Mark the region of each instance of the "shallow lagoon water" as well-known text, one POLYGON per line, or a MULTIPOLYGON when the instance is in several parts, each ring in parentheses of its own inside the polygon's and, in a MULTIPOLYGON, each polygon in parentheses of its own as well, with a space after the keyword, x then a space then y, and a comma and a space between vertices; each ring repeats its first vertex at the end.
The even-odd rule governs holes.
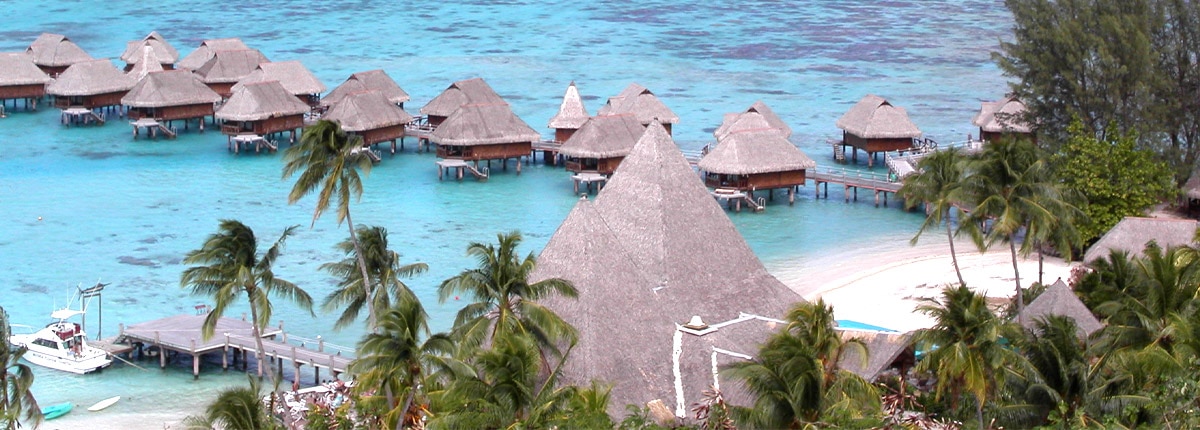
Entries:
MULTIPOLYGON (((682 118, 674 133, 680 147, 695 150, 708 143, 724 112, 741 111, 758 99, 768 103, 794 130, 792 140, 822 165, 833 164, 825 139, 839 136, 834 121, 864 94, 878 94, 905 108, 925 134, 942 142, 959 141, 976 130, 969 123, 981 101, 1000 98, 1006 82, 989 58, 1012 23, 1008 13, 998 1, 848 2, 826 0, 799 2, 596 2, 581 6, 567 2, 326 3, 269 1, 240 4, 166 1, 149 8, 137 2, 70 3, 8 2, 4 6, 15 19, 0 24, 0 52, 22 50, 41 32, 64 33, 95 57, 118 58, 126 43, 158 29, 184 56, 206 38, 239 37, 274 60, 300 60, 331 89, 355 71, 383 68, 413 97, 406 108, 413 113, 454 80, 482 76, 513 105, 514 111, 543 135, 569 81, 576 81, 590 113, 632 81, 651 89, 682 118)), ((253 227, 266 247, 287 225, 302 225, 277 264, 276 273, 322 298, 336 282, 316 270, 321 263, 341 258, 332 247, 348 233, 328 215, 310 228, 312 198, 288 206, 289 181, 280 179, 280 154, 231 154, 219 132, 183 132, 178 139, 131 139, 131 129, 118 119, 100 127, 62 127, 53 108, 31 113, 18 110, 0 121, 0 274, 0 302, 15 323, 41 325, 78 284, 106 281, 102 331, 94 313, 89 319, 89 331, 111 337, 118 325, 189 312, 200 302, 178 287, 182 256, 215 230, 219 218, 237 218, 253 227)), ((370 173, 362 201, 351 207, 356 223, 387 226, 392 246, 409 260, 429 263, 430 272, 408 281, 423 299, 436 329, 448 329, 459 303, 437 304, 436 284, 473 264, 463 253, 469 241, 492 241, 498 231, 521 230, 528 253, 540 250, 576 201, 566 171, 540 163, 496 172, 488 182, 438 180, 432 154, 415 152, 411 139, 402 154, 389 156, 370 173)), ((729 213, 745 238, 771 271, 803 269, 827 256, 906 246, 921 215, 865 203, 845 204, 840 189, 831 188, 829 199, 814 199, 810 184, 791 208, 781 194, 764 213, 729 213)), ((123 366, 84 377, 39 370, 35 392, 45 405, 69 400, 83 406, 114 394, 128 397, 101 415, 77 411, 46 427, 118 422, 138 416, 142 424, 170 421, 197 411, 218 387, 245 383, 244 376, 209 364, 198 382, 180 365, 165 372, 123 366)), ((362 330, 331 331, 333 316, 313 317, 282 303, 274 313, 290 333, 352 346, 362 330)))

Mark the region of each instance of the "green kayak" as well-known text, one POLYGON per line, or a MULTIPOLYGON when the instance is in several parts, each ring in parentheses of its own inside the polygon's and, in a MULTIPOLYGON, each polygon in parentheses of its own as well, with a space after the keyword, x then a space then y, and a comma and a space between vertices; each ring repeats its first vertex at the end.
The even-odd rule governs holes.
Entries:
POLYGON ((66 402, 48 406, 42 408, 41 411, 45 420, 51 420, 62 416, 68 413, 72 410, 73 406, 72 402, 66 402))

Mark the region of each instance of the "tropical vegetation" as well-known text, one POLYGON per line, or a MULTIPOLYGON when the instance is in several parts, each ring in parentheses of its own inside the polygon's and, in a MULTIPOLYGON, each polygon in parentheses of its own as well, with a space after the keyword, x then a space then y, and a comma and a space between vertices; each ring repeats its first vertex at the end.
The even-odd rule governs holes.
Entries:
POLYGON ((23 421, 36 427, 42 420, 42 415, 36 399, 31 391, 34 381, 34 375, 31 368, 20 361, 26 350, 22 347, 16 347, 10 344, 7 340, 11 334, 11 328, 6 310, 0 306, 0 339, 4 339, 0 344, 0 424, 4 429, 13 430, 21 427, 23 421))

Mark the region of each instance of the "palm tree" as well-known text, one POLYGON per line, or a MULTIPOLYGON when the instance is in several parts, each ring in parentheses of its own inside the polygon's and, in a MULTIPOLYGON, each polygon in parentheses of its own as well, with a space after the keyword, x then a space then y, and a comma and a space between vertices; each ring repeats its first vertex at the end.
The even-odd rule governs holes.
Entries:
MULTIPOLYGON (((351 198, 361 199, 363 189, 359 171, 369 174, 373 162, 361 151, 362 137, 347 135, 336 122, 321 120, 315 124, 304 128, 299 145, 288 148, 284 153, 283 179, 287 179, 295 174, 300 173, 287 199, 290 205, 319 189, 310 228, 336 198, 337 204, 337 221, 339 226, 344 220, 348 226, 363 281, 364 297, 372 297, 369 289, 372 285, 365 260, 359 244, 349 206, 351 198)), ((368 306, 368 325, 373 326, 375 319, 375 307, 368 306)))
MULTIPOLYGON (((259 364, 258 375, 261 379, 264 349, 261 333, 262 327, 269 326, 273 307, 269 297, 281 298, 294 303, 312 313, 312 299, 305 291, 289 281, 277 278, 271 269, 282 251, 285 240, 292 235, 297 226, 287 228, 276 242, 262 256, 258 255, 258 245, 253 231, 238 220, 220 220, 218 232, 209 236, 201 247, 188 253, 182 262, 193 266, 184 270, 181 276, 181 287, 190 288, 192 295, 210 297, 215 303, 202 324, 202 336, 206 340, 212 337, 219 320, 240 295, 244 294, 248 301, 252 319, 253 334, 256 344, 256 354, 259 364)), ((271 360, 266 360, 268 370, 271 370, 271 360)), ((274 382, 277 375, 271 371, 271 377, 274 382)))
POLYGON ((421 381, 427 376, 425 370, 436 354, 449 354, 453 348, 453 343, 447 335, 439 334, 430 335, 427 323, 428 317, 417 298, 410 294, 399 298, 394 306, 381 314, 377 331, 367 334, 358 344, 358 358, 351 363, 349 371, 357 377, 356 390, 363 394, 370 391, 383 393, 386 397, 388 413, 386 421, 395 423, 393 427, 399 429, 420 419, 416 416, 410 416, 409 409, 420 388, 421 381), (396 400, 396 395, 404 394, 404 400, 400 404, 396 400))
MULTIPOLYGON (((414 295, 408 287, 401 281, 400 277, 410 277, 428 271, 428 266, 424 263, 400 264, 400 254, 388 248, 387 230, 379 226, 365 226, 359 228, 357 232, 359 247, 355 247, 353 241, 348 239, 338 244, 337 248, 350 257, 338 262, 324 264, 319 268, 342 280, 336 289, 326 296, 321 306, 323 311, 331 312, 337 309, 343 309, 341 315, 335 324, 334 329, 341 329, 353 323, 364 307, 370 307, 374 310, 369 312, 369 317, 378 316, 400 301, 401 297, 414 295), (374 284, 364 287, 364 279, 357 263, 359 259, 357 249, 361 249, 370 279, 374 279, 374 284)), ((368 318, 368 328, 374 330, 377 322, 368 318)))
MULTIPOLYGON (((1125 347, 1142 348, 1153 345, 1161 348, 1169 354, 1176 354, 1176 345, 1181 341, 1188 342, 1190 338, 1178 336, 1189 331, 1189 324, 1199 310, 1195 299, 1200 293, 1200 260, 1196 259, 1196 254, 1186 247, 1173 247, 1165 250, 1152 243, 1142 252, 1146 257, 1135 260, 1137 281, 1124 287, 1117 298, 1098 307, 1098 312, 1108 317, 1109 326, 1105 329, 1104 346, 1113 349, 1125 347)), ((1190 356, 1200 351, 1189 352, 1190 356)))
POLYGON ((960 188, 963 178, 963 164, 965 159, 956 147, 930 153, 918 163, 918 172, 907 177, 898 193, 905 201, 906 209, 911 209, 922 203, 926 205, 927 215, 925 221, 910 242, 914 246, 921 235, 928 229, 943 225, 945 226, 953 264, 960 284, 965 284, 957 261, 950 215, 956 204, 963 204, 960 188))
POLYGON ((20 427, 20 423, 22 419, 36 428, 42 421, 42 415, 36 400, 31 391, 32 386, 35 378, 31 368, 19 361, 26 351, 25 347, 14 347, 7 341, 11 335, 11 329, 8 319, 8 313, 0 306, 0 339, 4 339, 0 344, 0 422, 5 429, 14 430, 20 427))
POLYGON ((770 337, 753 360, 736 363, 722 370, 723 374, 740 381, 755 400, 752 408, 733 406, 732 412, 738 424, 755 428, 800 428, 825 422, 831 419, 843 421, 854 427, 868 427, 872 416, 863 415, 863 411, 876 411, 880 408, 878 392, 874 386, 860 377, 836 366, 847 348, 855 348, 864 359, 867 355, 864 345, 858 341, 843 341, 835 329, 832 309, 822 301, 815 303, 799 303, 786 315, 787 325, 782 331, 770 337))
POLYGON ((1015 335, 1017 331, 999 319, 987 305, 985 298, 962 285, 955 287, 947 287, 943 290, 941 300, 923 299, 917 310, 934 318, 936 323, 933 327, 919 331, 915 337, 917 344, 933 347, 918 364, 916 370, 921 372, 930 371, 936 376, 936 394, 939 399, 949 390, 955 404, 964 391, 974 397, 976 404, 975 412, 981 429, 984 425, 983 412, 984 404, 993 396, 1006 366, 1024 368, 1023 358, 1011 349, 1005 347, 1001 339, 1006 332, 1015 335))
POLYGON ((280 430, 284 428, 270 413, 264 406, 261 386, 252 378, 250 378, 250 387, 238 387, 222 390, 214 401, 207 407, 204 415, 200 417, 189 417, 183 421, 187 429, 214 429, 267 430, 280 430))
POLYGON ((571 282, 556 277, 530 284, 528 280, 537 263, 532 253, 521 259, 516 250, 523 237, 516 231, 497 235, 498 245, 473 242, 467 247, 467 255, 475 257, 479 265, 444 281, 438 288, 440 302, 444 302, 452 295, 463 294, 474 300, 458 312, 454 324, 454 333, 461 346, 469 350, 476 348, 488 338, 494 338, 501 332, 526 333, 533 337, 542 349, 557 353, 560 342, 573 344, 577 338, 577 331, 551 310, 536 302, 553 294, 574 298, 579 294, 571 282))

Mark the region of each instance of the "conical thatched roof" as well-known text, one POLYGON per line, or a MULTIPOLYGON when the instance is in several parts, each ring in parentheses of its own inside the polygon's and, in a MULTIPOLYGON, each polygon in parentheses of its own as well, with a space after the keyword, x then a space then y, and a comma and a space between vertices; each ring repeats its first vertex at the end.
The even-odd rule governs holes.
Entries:
POLYGON ((206 83, 234 83, 245 77, 258 68, 259 64, 270 62, 259 50, 249 49, 243 50, 233 50, 215 51, 213 57, 200 67, 194 70, 202 79, 206 83))
POLYGON ((135 65, 143 61, 145 55, 143 54, 144 48, 149 48, 153 54, 150 58, 161 64, 174 64, 179 58, 179 52, 156 31, 153 31, 143 39, 128 42, 126 49, 120 58, 128 64, 135 65))
POLYGON ((218 119, 233 121, 257 121, 276 117, 308 113, 311 108, 290 93, 277 81, 267 81, 245 85, 235 92, 215 114, 218 119))
POLYGON ((359 132, 392 126, 407 124, 413 120, 412 116, 390 101, 381 93, 377 91, 367 91, 348 95, 340 102, 332 107, 322 118, 340 123, 342 129, 349 132, 359 132))
POLYGON ((46 89, 49 94, 57 96, 86 96, 103 94, 129 90, 136 84, 136 80, 133 76, 129 76, 115 67, 109 59, 98 59, 75 63, 69 67, 54 81, 48 84, 46 89))
POLYGON ((23 52, 17 52, 15 53, 0 53, 0 87, 5 86, 12 86, 42 84, 52 81, 52 79, 34 64, 31 56, 23 52))
POLYGON ((200 46, 178 62, 177 67, 181 69, 192 70, 198 69, 211 59, 216 51, 231 50, 245 50, 250 48, 237 38, 226 38, 222 39, 217 39, 205 40, 199 45, 200 46))
POLYGON ((1098 259, 1108 258, 1112 250, 1123 251, 1130 255, 1141 255, 1148 243, 1152 241, 1164 249, 1175 246, 1191 244, 1200 223, 1193 220, 1157 218, 1126 217, 1104 235, 1086 251, 1083 261, 1089 263, 1098 259))
POLYGON ((141 108, 151 108, 209 103, 214 103, 221 100, 221 96, 212 90, 199 79, 194 73, 184 70, 170 70, 150 73, 136 84, 121 100, 123 105, 141 108))
POLYGON ((741 113, 726 114, 721 125, 712 133, 719 141, 732 132, 736 131, 772 128, 779 130, 788 139, 792 132, 789 126, 764 103, 757 100, 751 107, 741 113))
POLYGON ((598 115, 609 115, 627 113, 633 113, 643 125, 653 122, 668 124, 678 123, 679 117, 664 104, 649 90, 633 82, 617 96, 609 98, 608 102, 598 111, 598 115))
POLYGON ((647 129, 632 114, 593 117, 583 124, 560 148, 560 153, 567 156, 586 158, 604 158, 621 157, 628 154, 647 129))
POLYGON ((401 104, 410 100, 409 95, 382 69, 353 73, 347 80, 334 89, 321 100, 320 105, 328 107, 336 104, 349 94, 372 91, 377 91, 381 93, 392 103, 401 104))
POLYGON ((893 105, 883 98, 873 95, 867 95, 856 104, 836 122, 836 126, 851 134, 867 139, 880 138, 913 138, 921 136, 921 132, 914 123, 912 123, 904 109, 893 105))
MULTIPOLYGON (((659 398, 672 405, 677 397, 673 382, 673 339, 677 325, 687 323, 694 314, 709 322, 726 321, 740 317, 741 312, 779 318, 792 303, 803 300, 768 273, 748 246, 718 203, 713 199, 662 125, 652 122, 594 201, 580 201, 559 227, 541 253, 531 281, 557 277, 572 281, 579 292, 579 299, 549 298, 544 303, 579 330, 580 340, 570 358, 565 375, 569 383, 586 383, 593 379, 614 384, 611 405, 639 404, 659 398)), ((711 366, 700 369, 688 368, 686 378, 704 377, 691 372, 706 372, 711 381, 711 366)), ((699 392, 678 394, 695 400, 699 392)))
POLYGON ((973 118, 972 123, 985 132, 998 133, 1002 132, 1025 133, 1030 133, 1031 129, 1024 121, 1022 117, 1026 111, 1026 105, 1014 96, 1009 96, 1001 100, 994 102, 983 102, 979 113, 973 118))
POLYGON ((27 49, 27 53, 31 54, 34 63, 39 66, 52 67, 68 66, 80 62, 93 59, 84 50, 62 35, 49 33, 42 33, 27 49))
POLYGON ((810 169, 815 167, 816 163, 793 144, 777 129, 770 128, 732 132, 728 134, 697 163, 700 170, 711 173, 738 175, 744 175, 810 169))
POLYGON ((468 104, 461 107, 443 121, 430 136, 430 140, 440 145, 469 146, 521 142, 534 142, 541 136, 516 115, 506 103, 493 103, 491 104, 468 104))
POLYGON ((421 114, 447 117, 454 113, 459 107, 468 104, 501 104, 506 103, 481 77, 455 82, 419 110, 421 114))
POLYGON ((239 80, 237 84, 233 87, 233 91, 237 91, 238 87, 244 84, 274 80, 280 82, 284 88, 294 95, 299 96, 323 93, 327 87, 299 61, 293 60, 291 61, 261 63, 255 70, 245 77, 239 80))
POLYGON ((1078 330, 1077 334, 1081 338, 1085 338, 1091 334, 1103 328, 1103 324, 1097 319, 1065 282, 1059 279, 1025 307, 1020 315, 1021 325, 1027 329, 1034 329, 1037 320, 1053 315, 1065 316, 1075 321, 1078 330))
POLYGON ((126 74, 138 80, 142 79, 150 73, 164 70, 161 63, 154 60, 153 48, 149 46, 142 46, 143 55, 143 59, 135 64, 126 74))
POLYGON ((837 364, 840 368, 851 372, 869 381, 873 381, 881 372, 887 369, 912 342, 912 333, 894 333, 874 331, 837 328, 844 342, 856 338, 865 344, 867 352, 867 359, 865 365, 862 358, 854 348, 847 348, 837 364))
POLYGON ((590 118, 584 106, 581 98, 574 81, 572 81, 567 88, 557 114, 551 118, 548 124, 548 128, 559 129, 578 129, 590 118))

